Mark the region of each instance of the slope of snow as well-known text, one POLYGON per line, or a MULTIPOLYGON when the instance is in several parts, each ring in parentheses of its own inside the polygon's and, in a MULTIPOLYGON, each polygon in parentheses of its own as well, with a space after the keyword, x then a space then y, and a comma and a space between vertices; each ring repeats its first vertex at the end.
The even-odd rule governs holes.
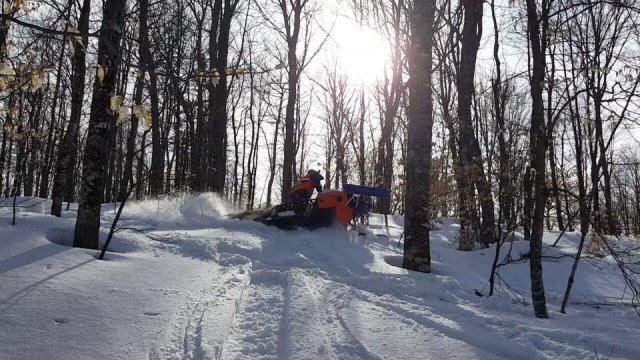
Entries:
MULTIPOLYGON (((492 359, 593 358, 611 353, 611 358, 640 359, 640 318, 630 306, 579 305, 625 302, 625 285, 611 260, 593 259, 581 262, 567 316, 558 312, 572 259, 556 256, 575 252, 577 234, 565 234, 558 248, 546 248, 543 267, 551 320, 534 319, 531 307, 520 302, 529 299, 529 263, 517 263, 501 268, 502 285, 494 297, 477 297, 473 290, 488 293, 487 282, 495 248, 463 253, 455 249, 457 224, 445 220, 440 230, 432 232, 433 274, 412 273, 400 268, 402 245, 397 242, 403 226, 401 217, 390 217, 388 231, 380 218, 374 217, 367 236, 335 229, 283 231, 252 222, 227 219, 223 215, 232 211, 210 194, 128 203, 105 261, 95 260, 96 251, 71 248, 75 207, 59 219, 46 215, 51 202, 34 199, 20 199, 16 226, 11 226, 10 199, 0 201, 0 359, 415 359, 492 359)), ((114 216, 114 204, 103 206, 103 241, 114 216)), ((528 242, 515 241, 512 252, 514 258, 527 251, 528 242)), ((545 243, 554 243, 557 233, 545 234, 545 243)))

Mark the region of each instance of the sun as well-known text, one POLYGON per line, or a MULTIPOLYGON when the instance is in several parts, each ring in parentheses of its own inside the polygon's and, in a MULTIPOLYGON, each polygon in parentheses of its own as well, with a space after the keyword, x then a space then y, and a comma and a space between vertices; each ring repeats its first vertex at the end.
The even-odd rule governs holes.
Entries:
POLYGON ((354 22, 345 20, 336 24, 335 38, 336 42, 336 52, 335 56, 338 60, 343 70, 351 79, 359 84, 369 85, 375 83, 382 75, 389 56, 389 43, 372 29, 365 26, 361 26, 354 22))

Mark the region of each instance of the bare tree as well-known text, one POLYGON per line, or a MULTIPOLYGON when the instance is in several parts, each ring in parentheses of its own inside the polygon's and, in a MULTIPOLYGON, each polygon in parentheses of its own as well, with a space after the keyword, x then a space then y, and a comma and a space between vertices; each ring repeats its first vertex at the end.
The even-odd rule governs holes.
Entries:
POLYGON ((549 7, 543 6, 540 18, 535 0, 527 0, 527 20, 528 36, 531 48, 532 74, 530 82, 532 103, 530 141, 530 158, 533 183, 532 199, 533 205, 532 229, 530 243, 530 271, 532 300, 536 318, 548 318, 542 273, 542 242, 544 222, 544 212, 546 204, 546 165, 547 137, 544 113, 544 105, 542 95, 542 86, 545 74, 545 50, 546 40, 542 40, 540 33, 545 34, 548 29, 548 17, 549 7))
POLYGON ((121 59, 120 47, 125 19, 126 0, 106 0, 103 10, 103 17, 98 46, 98 65, 96 72, 88 133, 83 161, 83 169, 81 191, 79 199, 79 206, 74 238, 74 246, 86 248, 97 249, 99 241, 100 211, 103 196, 106 159, 111 151, 111 128, 115 126, 116 118, 109 109, 110 100, 114 95, 115 87, 121 59))
POLYGON ((409 83, 409 122, 408 126, 406 198, 405 233, 405 240, 403 266, 408 269, 425 272, 431 272, 429 240, 429 223, 431 206, 429 195, 431 168, 431 148, 433 117, 433 108, 431 84, 432 64, 432 45, 433 23, 435 11, 435 1, 414 1, 410 16, 411 28, 411 45, 409 53, 410 78, 409 83))
POLYGON ((91 0, 83 0, 78 23, 78 29, 81 34, 79 39, 73 38, 69 45, 74 47, 72 60, 73 64, 73 73, 71 81, 71 112, 67 127, 58 152, 58 162, 53 185, 51 214, 60 218, 62 209, 62 202, 66 196, 67 201, 72 201, 72 196, 74 191, 75 183, 73 175, 76 161, 77 153, 78 133, 80 129, 80 124, 85 88, 86 62, 86 49, 88 46, 88 39, 90 8, 91 0))

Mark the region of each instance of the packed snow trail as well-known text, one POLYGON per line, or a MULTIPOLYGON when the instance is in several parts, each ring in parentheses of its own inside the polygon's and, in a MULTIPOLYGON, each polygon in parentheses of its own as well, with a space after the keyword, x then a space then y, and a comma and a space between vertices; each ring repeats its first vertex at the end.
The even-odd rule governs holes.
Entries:
MULTIPOLYGON (((460 252, 454 249, 457 225, 445 221, 440 230, 432 232, 433 274, 412 273, 398 267, 402 249, 396 245, 402 222, 400 218, 390 218, 390 236, 359 235, 337 229, 284 231, 252 222, 226 219, 223 215, 229 211, 212 195, 128 203, 118 232, 106 261, 96 261, 94 252, 69 247, 74 222, 74 211, 58 219, 45 215, 48 203, 26 208, 19 214, 17 227, 9 226, 9 216, 0 215, 0 359, 398 359, 501 359, 541 359, 545 358, 586 359, 611 352, 611 358, 640 359, 640 320, 631 308, 571 305, 568 316, 556 312, 571 262, 567 259, 544 262, 545 280, 552 318, 548 320, 534 319, 531 308, 517 303, 518 296, 501 289, 493 298, 476 297, 474 289, 484 291, 494 250, 460 252)), ((601 302, 623 293, 623 285, 609 260, 595 260, 581 264, 573 298, 601 302)), ((511 287, 528 296, 528 263, 508 266, 501 274, 511 287)), ((564 237, 561 249, 548 251, 571 252, 576 240, 573 233, 564 237)), ((113 205, 104 205, 104 237, 113 216, 113 205)), ((386 234, 378 218, 372 218, 372 232, 386 234)), ((516 242, 514 255, 526 248, 527 242, 516 242)), ((550 233, 546 242, 555 240, 550 233)))

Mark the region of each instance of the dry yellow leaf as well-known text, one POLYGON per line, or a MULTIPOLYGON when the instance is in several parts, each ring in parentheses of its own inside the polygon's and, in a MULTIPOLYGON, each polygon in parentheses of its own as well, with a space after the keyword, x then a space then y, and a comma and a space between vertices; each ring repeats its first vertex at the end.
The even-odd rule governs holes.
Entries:
POLYGON ((71 57, 71 58, 75 56, 75 46, 73 41, 72 38, 68 38, 67 41, 68 41, 69 51, 69 57, 71 57))
POLYGON ((32 75, 31 80, 31 90, 34 92, 40 90, 43 86, 43 78, 41 73, 37 72, 32 75))
POLYGON ((133 115, 136 116, 137 119, 142 120, 148 115, 148 113, 146 109, 143 105, 139 104, 135 104, 133 108, 133 115))
POLYGON ((103 67, 99 66, 98 65, 97 72, 97 76, 100 82, 104 81, 105 75, 105 69, 103 67))
POLYGON ((0 75, 3 76, 15 76, 15 72, 12 66, 9 64, 5 62, 0 62, 0 75))
POLYGON ((120 107, 118 111, 118 117, 117 121, 119 124, 123 124, 127 119, 128 115, 128 108, 126 107, 120 107))
POLYGON ((144 123, 147 130, 151 129, 153 122, 152 118, 150 114, 147 114, 144 119, 144 123))
POLYGON ((26 1, 22 0, 13 0, 13 6, 16 10, 18 9, 22 9, 23 11, 28 12, 29 10, 26 1))
POLYGON ((119 111, 123 102, 123 96, 119 95, 115 95, 110 98, 110 110, 114 112, 114 113, 119 111))

